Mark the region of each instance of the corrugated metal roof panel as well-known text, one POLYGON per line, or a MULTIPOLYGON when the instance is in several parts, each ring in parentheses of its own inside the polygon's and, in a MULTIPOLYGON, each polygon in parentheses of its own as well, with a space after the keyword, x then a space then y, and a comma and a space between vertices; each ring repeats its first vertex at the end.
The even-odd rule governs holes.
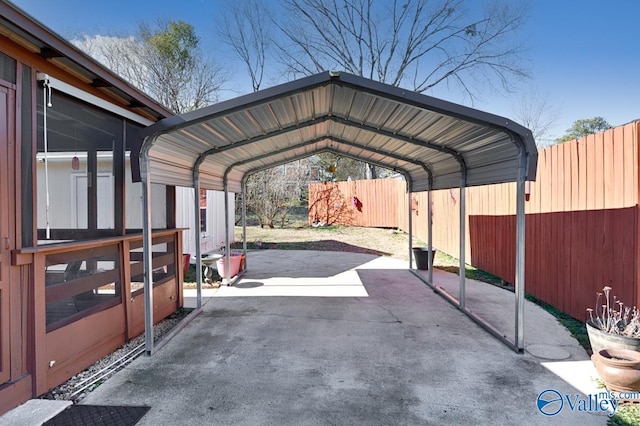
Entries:
MULTIPOLYGON (((204 156, 200 168, 202 186, 211 189, 220 189, 222 179, 226 172, 230 187, 238 189, 245 175, 253 171, 325 150, 395 169, 407 175, 415 190, 427 190, 432 177, 434 189, 459 187, 461 176, 466 173, 468 186, 516 180, 518 156, 521 149, 526 153, 531 166, 537 164, 537 152, 530 131, 504 118, 347 74, 338 77, 319 74, 159 122, 149 127, 143 134, 151 136, 149 153, 150 159, 164 165, 173 160, 172 167, 152 167, 151 179, 155 182, 187 182, 199 156, 204 156)), ((535 179, 535 167, 529 167, 529 179, 535 179)))

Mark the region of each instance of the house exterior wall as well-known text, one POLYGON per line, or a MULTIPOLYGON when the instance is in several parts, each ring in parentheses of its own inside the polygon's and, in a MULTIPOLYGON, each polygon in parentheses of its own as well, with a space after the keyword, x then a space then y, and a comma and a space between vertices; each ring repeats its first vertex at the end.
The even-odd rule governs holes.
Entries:
MULTIPOLYGON (((2 93, 0 130, 0 415, 32 397, 37 397, 97 360, 143 330, 143 291, 140 287, 143 266, 141 249, 143 237, 137 232, 129 233, 127 228, 141 228, 141 184, 132 182, 128 161, 122 162, 124 152, 114 150, 111 160, 98 157, 95 169, 98 181, 90 184, 82 163, 77 171, 71 167, 70 159, 49 158, 49 184, 56 192, 50 199, 50 227, 78 232, 79 240, 57 244, 45 244, 38 235, 45 223, 44 164, 38 150, 42 87, 36 80, 37 73, 44 73, 85 93, 106 101, 120 109, 152 121, 170 115, 167 111, 89 59, 76 52, 69 44, 15 9, 10 3, 0 2, 0 89, 2 93), (82 232, 95 231, 87 221, 87 209, 77 208, 91 184, 98 184, 97 215, 97 230, 107 229, 104 235, 82 236, 82 232)), ((162 229, 153 231, 154 321, 158 321, 182 306, 182 234, 178 229, 162 229)), ((154 203, 153 224, 159 228, 175 227, 171 187, 154 186, 152 195, 154 203)), ((111 112, 111 119, 127 128, 124 118, 111 112)), ((51 110, 53 114, 60 101, 59 97, 51 110)), ((95 143, 88 137, 87 144, 95 143)))
MULTIPOLYGON (((200 246, 202 254, 218 250, 225 240, 224 199, 224 192, 207 190, 206 215, 206 228, 201 234, 200 246)), ((176 187, 176 226, 179 228, 184 228, 183 235, 183 244, 185 252, 191 254, 192 264, 194 260, 196 252, 196 229, 194 207, 195 209, 194 188, 176 187)), ((229 217, 228 225, 230 232, 230 241, 234 242, 235 202, 235 194, 228 193, 229 217)))

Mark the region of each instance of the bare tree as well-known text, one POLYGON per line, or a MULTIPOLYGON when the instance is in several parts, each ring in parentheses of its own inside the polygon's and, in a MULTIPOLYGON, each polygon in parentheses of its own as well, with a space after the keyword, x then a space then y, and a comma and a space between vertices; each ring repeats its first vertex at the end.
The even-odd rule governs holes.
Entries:
POLYGON ((548 93, 544 93, 531 89, 526 94, 521 96, 517 104, 513 107, 514 117, 519 123, 528 128, 532 132, 534 139, 539 147, 543 147, 552 144, 554 140, 550 136, 550 132, 560 115, 559 108, 550 102, 548 93))
POLYGON ((424 0, 381 2, 373 0, 281 0, 289 12, 286 20, 277 22, 281 35, 276 44, 280 59, 292 75, 307 75, 330 69, 342 70, 392 85, 409 87, 418 92, 425 92, 440 84, 453 81, 458 83, 464 92, 473 100, 477 91, 470 81, 496 82, 505 89, 510 89, 512 79, 528 75, 521 65, 520 57, 523 51, 515 36, 523 23, 525 12, 524 6, 510 2, 494 2, 487 6, 482 13, 472 13, 473 4, 462 0, 424 0))
POLYGON ((269 35, 273 29, 272 22, 263 2, 255 0, 241 0, 231 3, 230 7, 223 16, 220 34, 223 41, 233 49, 234 53, 243 61, 251 80, 253 91, 259 91, 264 77, 266 58, 271 42, 269 35))
MULTIPOLYGON (((396 86, 404 86, 419 92, 426 92, 441 84, 457 84, 465 95, 474 101, 481 87, 497 85, 506 90, 512 89, 512 80, 528 76, 520 60, 524 50, 517 42, 516 34, 523 24, 526 9, 523 4, 499 0, 488 5, 480 12, 477 4, 467 0, 394 0, 390 2, 371 0, 281 0, 280 14, 271 18, 259 1, 246 0, 230 12, 225 19, 223 37, 246 66, 255 91, 259 88, 266 64, 271 57, 276 58, 286 74, 297 77, 334 69, 344 71, 396 86), (273 49, 275 55, 269 55, 267 48, 273 49)), ((365 169, 367 178, 376 178, 379 172, 376 167, 369 165, 365 169)))
POLYGON ((309 181, 310 167, 309 160, 301 160, 258 172, 250 176, 247 182, 246 201, 247 208, 257 215, 260 226, 274 228, 278 217, 280 226, 284 227, 291 208, 300 204, 303 188, 309 181))
POLYGON ((203 55, 200 48, 200 41, 191 25, 180 21, 157 22, 155 26, 142 23, 135 35, 103 37, 99 36, 74 40, 75 44, 126 80, 174 112, 179 114, 211 104, 218 100, 218 94, 228 79, 223 73, 221 69, 203 55))
POLYGON ((123 78, 142 91, 148 94, 147 87, 147 69, 144 62, 140 58, 144 57, 144 45, 132 35, 92 36, 83 35, 82 38, 73 39, 73 43, 82 50, 109 68, 116 74, 123 78))

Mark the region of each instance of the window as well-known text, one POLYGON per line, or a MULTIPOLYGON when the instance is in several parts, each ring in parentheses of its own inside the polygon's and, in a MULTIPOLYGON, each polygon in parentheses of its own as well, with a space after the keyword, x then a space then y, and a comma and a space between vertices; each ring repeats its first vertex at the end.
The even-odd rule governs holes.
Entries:
MULTIPOLYGON (((109 236, 123 235, 129 230, 136 233, 142 229, 142 184, 131 182, 130 150, 138 140, 138 131, 145 126, 55 89, 50 89, 41 83, 36 91, 37 107, 37 183, 37 201, 35 206, 37 213, 38 244, 64 241, 92 239, 109 236)), ((167 197, 170 193, 165 186, 153 184, 152 189, 152 228, 167 228, 167 197)))
POLYGON ((114 197, 114 152, 123 149, 123 119, 55 91, 47 99, 48 107, 44 107, 45 87, 40 88, 37 98, 38 123, 37 184, 37 219, 39 240, 73 240, 91 238, 109 233, 99 234, 97 230, 114 230, 115 225, 116 203, 114 197))
POLYGON ((199 201, 200 211, 200 231, 205 234, 207 230, 207 190, 203 189, 200 189, 199 201))
POLYGON ((0 79, 1 79, 14 84, 16 83, 17 69, 17 61, 1 52, 0 53, 0 79))

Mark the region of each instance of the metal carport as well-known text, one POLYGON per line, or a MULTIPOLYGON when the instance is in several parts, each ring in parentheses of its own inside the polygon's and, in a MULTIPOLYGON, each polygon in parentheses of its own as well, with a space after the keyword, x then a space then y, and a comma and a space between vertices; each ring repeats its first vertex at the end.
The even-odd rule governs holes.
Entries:
MULTIPOLYGON (((254 172, 327 151, 398 171, 406 178, 408 192, 428 191, 430 201, 431 190, 460 188, 460 271, 465 271, 465 187, 516 181, 516 224, 515 335, 513 343, 465 306, 465 276, 461 272, 458 299, 433 285, 431 262, 426 283, 491 333, 518 352, 523 352, 523 328, 525 233, 525 180, 536 180, 537 150, 530 131, 509 119, 349 74, 334 72, 324 72, 177 116, 164 119, 146 128, 131 156, 134 178, 143 181, 144 220, 145 308, 146 354, 153 353, 151 218, 150 184, 156 183, 194 188, 196 195, 200 188, 244 194, 246 178, 254 172)), ((198 308, 201 303, 201 254, 197 245, 198 308)), ((428 246, 431 247, 431 205, 429 201, 428 218, 428 246)), ((198 197, 196 197, 196 227, 199 231, 198 197)), ((411 253, 411 216, 409 212, 409 249, 411 253)), ((230 249, 227 231, 226 250, 230 249)), ((230 214, 225 205, 225 219, 230 214)))

